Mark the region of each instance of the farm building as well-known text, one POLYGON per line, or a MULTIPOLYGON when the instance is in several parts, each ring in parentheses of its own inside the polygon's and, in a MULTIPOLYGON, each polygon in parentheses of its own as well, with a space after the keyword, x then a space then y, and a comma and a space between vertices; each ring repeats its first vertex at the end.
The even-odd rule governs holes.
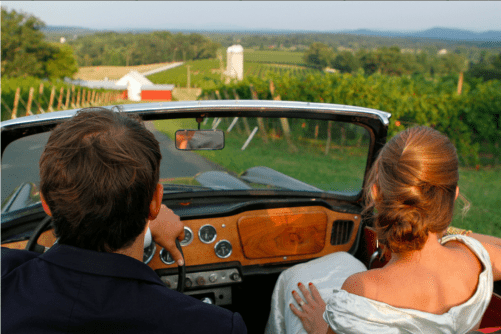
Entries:
POLYGON ((131 71, 115 83, 118 85, 126 85, 128 93, 128 99, 132 101, 153 100, 172 100, 172 90, 174 89, 174 85, 156 85, 154 84, 144 76, 136 71, 131 71))
POLYGON ((240 45, 231 45, 227 50, 227 68, 226 75, 232 78, 236 78, 239 80, 243 80, 243 47, 240 45))
POLYGON ((158 85, 154 84, 143 75, 136 71, 130 71, 130 72, 118 80, 117 81, 105 80, 97 81, 75 80, 65 79, 66 82, 81 86, 98 89, 99 88, 118 90, 123 90, 123 98, 127 98, 132 101, 152 100, 171 101, 172 99, 172 91, 175 86, 173 85, 158 85))
POLYGON ((171 101, 172 99, 172 90, 174 89, 174 85, 142 85, 141 88, 141 100, 159 100, 166 101, 164 100, 171 101))
POLYGON ((154 84, 145 77, 136 71, 130 71, 130 72, 117 81, 115 85, 127 86, 128 95, 128 99, 132 101, 141 101, 141 86, 145 85, 149 86, 154 84))

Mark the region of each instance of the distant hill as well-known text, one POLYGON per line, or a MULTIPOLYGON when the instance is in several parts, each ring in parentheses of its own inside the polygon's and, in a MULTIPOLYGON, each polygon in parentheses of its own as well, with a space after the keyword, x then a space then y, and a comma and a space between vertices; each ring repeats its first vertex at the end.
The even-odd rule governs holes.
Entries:
MULTIPOLYGON (((501 43, 501 31, 496 31, 474 32, 468 30, 436 27, 422 31, 408 31, 404 32, 400 31, 381 31, 365 29, 326 32, 314 31, 295 31, 263 29, 257 29, 253 31, 245 30, 246 33, 253 34, 277 34, 277 35, 294 33, 295 34, 310 34, 314 33, 329 34, 344 34, 366 36, 409 38, 428 39, 461 42, 459 41, 496 43, 497 44, 501 43)), ((148 33, 159 29, 132 29, 128 28, 99 30, 80 27, 64 26, 47 26, 41 29, 46 34, 47 38, 52 39, 63 37, 71 39, 75 37, 106 31, 114 31, 124 33, 148 33)), ((234 33, 242 33, 244 30, 228 30, 229 28, 221 28, 220 30, 213 28, 210 32, 215 33, 229 34, 234 33)), ((205 33, 208 32, 200 29, 187 30, 181 29, 163 29, 168 31, 190 33, 194 32, 205 33)))
POLYGON ((435 39, 457 41, 495 42, 501 41, 501 31, 472 32, 468 30, 437 27, 417 32, 405 32, 383 31, 379 31, 363 29, 347 31, 343 31, 342 33, 348 34, 372 36, 389 37, 401 37, 420 38, 435 39))

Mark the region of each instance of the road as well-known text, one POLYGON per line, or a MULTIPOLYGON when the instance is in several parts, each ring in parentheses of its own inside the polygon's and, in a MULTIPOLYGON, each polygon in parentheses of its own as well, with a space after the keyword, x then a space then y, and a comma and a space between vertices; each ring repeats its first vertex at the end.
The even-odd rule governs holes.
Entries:
MULTIPOLYGON (((2 202, 17 186, 24 182, 32 182, 38 186, 40 181, 39 174, 38 162, 46 143, 48 140, 50 133, 43 133, 24 138, 13 143, 7 147, 2 158, 1 175, 1 198, 2 202)), ((160 178, 191 177, 201 172, 213 170, 224 170, 222 167, 209 161, 193 152, 183 151, 176 150, 174 143, 166 136, 160 132, 155 130, 152 123, 146 121, 146 127, 153 132, 160 144, 162 156, 160 171, 160 178)))

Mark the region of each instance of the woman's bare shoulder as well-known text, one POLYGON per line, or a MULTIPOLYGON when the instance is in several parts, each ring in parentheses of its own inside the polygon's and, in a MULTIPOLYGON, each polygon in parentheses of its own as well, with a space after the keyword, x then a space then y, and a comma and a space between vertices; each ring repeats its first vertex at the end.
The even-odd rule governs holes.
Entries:
POLYGON ((379 280, 380 269, 372 269, 372 270, 356 273, 348 277, 343 284, 342 289, 348 292, 356 295, 363 296, 371 295, 371 291, 375 288, 376 285, 379 280))

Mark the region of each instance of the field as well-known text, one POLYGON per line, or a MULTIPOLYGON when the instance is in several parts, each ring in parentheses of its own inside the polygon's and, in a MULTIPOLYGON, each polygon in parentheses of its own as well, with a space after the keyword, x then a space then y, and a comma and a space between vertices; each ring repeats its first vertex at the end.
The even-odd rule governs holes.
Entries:
MULTIPOLYGON (((188 71, 187 66, 190 66, 190 86, 205 89, 214 89, 225 82, 225 76, 221 74, 226 70, 223 61, 223 67, 221 71, 219 59, 206 59, 202 60, 189 61, 178 67, 148 76, 149 80, 156 84, 173 84, 177 87, 187 87, 187 75, 188 71)), ((302 66, 286 64, 275 64, 251 61, 244 61, 244 77, 249 76, 264 78, 273 73, 281 75, 300 76, 318 72, 318 70, 313 69, 302 66)))
POLYGON ((106 77, 110 80, 118 80, 131 71, 134 70, 140 73, 155 69, 170 63, 157 63, 153 64, 134 66, 94 66, 80 67, 75 77, 76 79, 87 80, 104 80, 106 77))
POLYGON ((305 64, 303 60, 303 52, 279 51, 258 50, 248 49, 244 49, 244 60, 251 62, 269 63, 278 64, 287 64, 299 66, 304 66, 305 64))

